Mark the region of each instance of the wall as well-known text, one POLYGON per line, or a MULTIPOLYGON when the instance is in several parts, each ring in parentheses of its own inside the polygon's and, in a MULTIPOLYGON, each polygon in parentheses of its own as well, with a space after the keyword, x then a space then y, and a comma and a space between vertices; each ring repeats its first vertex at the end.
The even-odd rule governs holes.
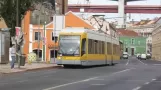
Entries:
POLYGON ((83 27, 91 29, 94 29, 94 27, 88 23, 84 21, 84 20, 79 17, 75 15, 71 12, 68 12, 65 17, 65 27, 83 27))
MULTIPOLYGON (((45 49, 45 53, 46 59, 44 60, 42 58, 42 61, 44 61, 50 60, 50 50, 52 50, 54 49, 50 47, 52 46, 53 47, 58 47, 58 42, 56 43, 55 44, 53 40, 52 42, 52 35, 53 29, 49 26, 46 27, 46 33, 45 31, 46 35, 46 40, 45 49)), ((42 49, 43 45, 43 42, 44 41, 40 40, 40 47, 37 46, 39 45, 38 41, 35 41, 34 36, 35 38, 35 32, 41 32, 41 37, 43 37, 44 33, 44 31, 42 27, 41 26, 40 30, 35 29, 37 28, 37 26, 33 26, 33 30, 32 28, 33 32, 33 36, 32 34, 33 38, 31 39, 33 39, 32 46, 32 50, 39 49, 40 48, 40 50, 44 50, 42 49)), ((42 55, 43 57, 43 54, 42 55)))
POLYGON ((161 25, 160 25, 154 29, 152 36, 152 58, 156 60, 160 60, 161 62, 161 51, 160 53, 161 49, 161 25))
POLYGON ((7 26, 5 22, 1 17, 0 19, 0 28, 7 28, 7 26))
POLYGON ((152 49, 152 37, 148 37, 146 40, 146 44, 147 50, 146 49, 147 53, 151 53, 152 49))
POLYGON ((131 56, 131 48, 134 48, 134 52, 135 54, 140 53, 145 53, 146 51, 146 38, 142 37, 132 37, 120 36, 120 42, 121 40, 124 44, 124 50, 125 52, 126 48, 128 48, 128 52, 131 56), (134 39, 134 44, 131 44, 132 39, 134 39))
POLYGON ((24 33, 24 42, 25 42, 23 50, 24 52, 22 53, 27 54, 29 53, 29 46, 30 40, 29 42, 30 33, 30 29, 29 31, 30 27, 29 25, 30 23, 30 15, 31 15, 30 11, 28 11, 25 16, 23 22, 22 28, 24 33))
POLYGON ((152 53, 151 49, 152 47, 152 33, 156 25, 157 24, 152 24, 148 25, 144 25, 131 27, 128 27, 129 29, 134 31, 138 33, 140 33, 138 34, 144 37, 147 37, 147 41, 146 44, 147 42, 146 49, 147 47, 146 53, 152 53))
MULTIPOLYGON (((38 41, 36 41, 34 40, 35 32, 39 31, 40 33, 41 31, 41 35, 43 35, 43 31, 44 27, 43 25, 34 25, 30 24, 30 20, 31 14, 32 13, 28 12, 25 17, 24 20, 23 26, 24 30, 23 29, 24 33, 27 33, 24 36, 25 38, 24 53, 27 54, 30 52, 31 52, 35 49, 38 49, 38 41)), ((84 27, 92 29, 94 29, 91 25, 86 22, 72 13, 73 12, 68 12, 65 17, 65 27, 84 27), (77 20, 77 24, 76 22, 77 20)), ((41 61, 46 61, 50 59, 50 50, 52 50, 55 48, 51 48, 55 46, 58 47, 58 43, 54 43, 54 41, 52 41, 52 33, 54 29, 54 25, 53 22, 49 22, 51 23, 47 23, 46 28, 46 50, 45 48, 46 55, 46 59, 41 61)), ((42 50, 42 49, 43 44, 41 40, 40 42, 40 50, 42 50)))

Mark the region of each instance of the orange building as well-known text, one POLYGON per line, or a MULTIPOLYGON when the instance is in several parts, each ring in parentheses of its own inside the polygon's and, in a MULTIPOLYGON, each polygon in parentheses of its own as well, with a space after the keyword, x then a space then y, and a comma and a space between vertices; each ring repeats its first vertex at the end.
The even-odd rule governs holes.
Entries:
POLYGON ((4 18, 0 18, 0 28, 7 28, 7 26, 4 20, 2 19, 4 18))
MULTIPOLYGON (((30 24, 31 21, 30 16, 31 18, 31 13, 32 12, 28 11, 23 21, 24 22, 22 26, 22 27, 24 34, 24 38, 25 42, 23 51, 25 55, 26 54, 29 54, 27 53, 33 52, 37 53, 39 49, 39 57, 41 61, 49 61, 49 60, 51 61, 53 57, 54 53, 53 53, 55 49, 57 52, 58 46, 58 41, 57 43, 58 35, 61 30, 60 31, 56 31, 54 36, 53 34, 55 33, 52 31, 56 30, 54 28, 54 24, 55 23, 51 22, 45 25, 34 25, 30 24), (45 56, 43 56, 43 43, 45 46, 45 56), (44 38, 42 38, 45 35, 45 44, 44 43, 42 39, 44 39, 44 38), (44 30, 45 32, 45 34, 44 35, 44 30), (39 38, 40 35, 41 38, 39 38), (55 36, 55 38, 53 37, 55 36), (39 40, 40 39, 42 40, 39 40)), ((71 12, 71 11, 67 13, 66 12, 65 16, 61 16, 64 18, 64 23, 63 21, 64 25, 63 28, 68 27, 84 27, 92 29, 94 29, 95 28, 88 23, 71 12)), ((55 24, 57 25, 60 23, 55 24)))

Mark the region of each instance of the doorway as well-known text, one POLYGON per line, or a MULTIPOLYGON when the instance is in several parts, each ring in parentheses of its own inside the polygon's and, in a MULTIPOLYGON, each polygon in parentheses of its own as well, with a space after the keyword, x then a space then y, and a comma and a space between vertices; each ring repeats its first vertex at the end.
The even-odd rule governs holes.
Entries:
MULTIPOLYGON (((50 59, 51 63, 52 63, 56 62, 54 60, 54 50, 50 50, 50 59)), ((55 50, 55 60, 57 57, 57 50, 55 50)))
POLYGON ((36 59, 39 61, 43 60, 42 59, 42 50, 38 49, 40 50, 37 49, 34 49, 33 51, 39 58, 36 59), (38 55, 39 53, 39 57, 38 55))
POLYGON ((131 48, 131 55, 134 56, 134 48, 131 48))
POLYGON ((129 53, 128 52, 128 48, 126 48, 125 52, 129 53))

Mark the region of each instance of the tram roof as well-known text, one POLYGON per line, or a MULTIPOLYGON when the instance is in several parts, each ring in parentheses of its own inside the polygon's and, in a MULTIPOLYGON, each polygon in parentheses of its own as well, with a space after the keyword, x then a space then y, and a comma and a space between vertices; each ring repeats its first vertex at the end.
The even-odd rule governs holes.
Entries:
POLYGON ((108 35, 110 34, 106 34, 102 31, 98 31, 98 30, 91 29, 80 27, 72 28, 74 27, 69 27, 64 29, 60 32, 64 33, 68 33, 73 32, 78 33, 82 33, 86 32, 87 33, 100 34, 104 35, 108 35))

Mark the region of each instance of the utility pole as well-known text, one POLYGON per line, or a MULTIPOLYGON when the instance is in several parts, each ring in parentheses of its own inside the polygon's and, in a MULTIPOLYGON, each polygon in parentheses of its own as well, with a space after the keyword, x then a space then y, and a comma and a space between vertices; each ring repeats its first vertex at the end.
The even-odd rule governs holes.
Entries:
MULTIPOLYGON (((20 25, 19 25, 19 0, 17 0, 16 7, 18 8, 16 9, 16 25, 18 28, 20 25)), ((16 61, 18 59, 18 68, 20 68, 20 56, 16 55, 16 61)), ((16 53, 18 53, 20 51, 18 50, 20 46, 18 46, 18 44, 17 44, 17 40, 16 40, 16 53)), ((15 35, 16 38, 16 35, 15 35)), ((17 38, 17 39, 19 39, 17 38)), ((20 52, 21 52, 21 51, 20 52)))
MULTIPOLYGON (((41 34, 39 36, 39 33, 41 33, 40 30, 40 23, 41 25, 40 20, 40 14, 38 16, 38 21, 39 19, 38 23, 39 22, 38 35, 38 52, 37 57, 37 61, 39 61, 39 57, 40 49, 40 40, 41 36, 40 38, 41 34)), ((40 11, 38 12, 40 13, 40 11)))
MULTIPOLYGON (((56 34, 56 13, 58 13, 56 12, 56 4, 55 4, 54 10, 55 12, 54 12, 54 31, 53 31, 54 32, 53 34, 54 34, 54 64, 56 60, 55 60, 55 54, 57 53, 55 51, 56 50, 56 40, 55 40, 56 38, 55 37, 56 36, 55 34, 56 34)), ((56 3, 56 2, 55 2, 56 3)), ((62 6, 63 6, 63 5, 62 6)))
POLYGON ((40 42, 42 37, 40 36, 42 35, 41 32, 40 25, 41 27, 41 11, 43 4, 41 4, 40 8, 37 10, 39 14, 38 17, 38 25, 39 23, 38 32, 38 50, 37 57, 37 61, 39 61, 40 57, 39 58, 40 54, 40 42))

